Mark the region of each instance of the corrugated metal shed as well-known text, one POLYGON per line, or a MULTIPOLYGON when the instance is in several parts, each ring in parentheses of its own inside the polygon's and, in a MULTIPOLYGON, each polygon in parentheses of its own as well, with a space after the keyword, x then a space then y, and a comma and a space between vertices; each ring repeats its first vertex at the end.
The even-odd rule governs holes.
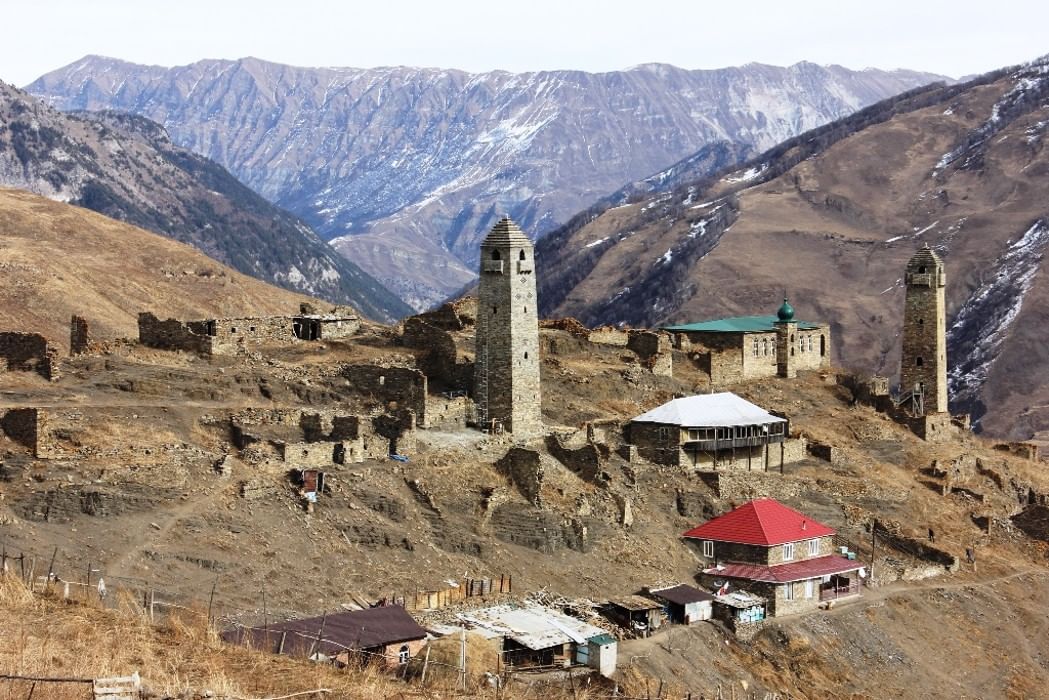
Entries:
POLYGON ((716 427, 746 425, 760 425, 787 422, 782 418, 774 415, 731 392, 720 392, 675 399, 636 417, 631 421, 675 425, 686 427, 716 427))
MULTIPOLYGON (((718 319, 673 326, 663 327, 662 330, 678 332, 742 333, 755 332, 772 332, 776 330, 775 323, 780 319, 775 315, 768 316, 747 316, 718 319)), ((811 322, 796 320, 798 330, 812 330, 819 329, 819 325, 811 322)))
POLYGON ((471 626, 507 637, 527 648, 536 651, 569 643, 584 644, 590 639, 608 632, 552 609, 539 606, 516 607, 509 605, 501 605, 460 614, 459 618, 471 626))

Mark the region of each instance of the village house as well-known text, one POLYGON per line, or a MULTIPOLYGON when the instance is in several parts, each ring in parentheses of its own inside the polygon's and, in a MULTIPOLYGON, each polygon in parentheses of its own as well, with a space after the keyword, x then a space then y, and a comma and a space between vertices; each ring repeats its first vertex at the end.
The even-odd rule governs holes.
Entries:
POLYGON ((491 639, 497 640, 504 667, 510 669, 582 666, 593 668, 607 678, 616 670, 617 642, 607 631, 553 609, 536 605, 519 606, 506 604, 459 614, 459 619, 468 627, 491 639))
POLYGON ((684 533, 683 537, 697 544, 703 568, 699 578, 702 584, 723 594, 736 588, 767 599, 766 612, 769 617, 815 610, 821 602, 860 595, 860 582, 866 571, 861 563, 835 553, 834 530, 772 499, 757 499, 684 533))
POLYGON ((647 589, 646 595, 662 603, 666 617, 671 623, 689 625, 701 621, 711 619, 713 613, 712 604, 715 598, 712 594, 689 585, 680 584, 675 586, 655 589, 647 589))
POLYGON ((723 392, 675 399, 634 418, 627 426, 626 435, 627 442, 637 447, 639 456, 654 463, 677 466, 690 466, 702 470, 735 469, 760 470, 782 470, 783 465, 804 458, 805 450, 803 441, 789 438, 789 424, 787 419, 773 414, 730 392, 723 392))
POLYGON ((828 324, 797 320, 792 307, 785 298, 776 315, 732 317, 671 326, 661 329, 673 334, 675 348, 688 352, 708 374, 712 383, 718 386, 755 378, 777 376, 794 377, 798 370, 814 370, 826 368, 830 363, 830 328, 828 324))
POLYGON ((636 595, 631 595, 611 599, 605 609, 605 615, 620 626, 630 630, 639 637, 647 637, 661 626, 663 619, 663 605, 647 597, 636 595))
POLYGON ((359 610, 340 612, 319 617, 272 623, 262 627, 242 627, 222 633, 223 640, 230 643, 249 645, 253 648, 291 656, 330 661, 340 666, 355 662, 374 663, 390 670, 405 664, 425 645, 427 634, 404 608, 399 606, 386 606, 359 610))

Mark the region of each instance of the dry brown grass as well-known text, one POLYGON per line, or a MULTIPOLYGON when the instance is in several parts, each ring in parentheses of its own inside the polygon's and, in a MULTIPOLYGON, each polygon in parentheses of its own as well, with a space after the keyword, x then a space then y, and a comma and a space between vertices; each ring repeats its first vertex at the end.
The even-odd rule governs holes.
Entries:
MULTIPOLYGON (((484 683, 484 674, 471 675, 468 689, 456 688, 457 673, 430 673, 425 687, 416 680, 405 681, 372 665, 342 669, 223 643, 204 615, 194 610, 172 615, 153 625, 132 596, 123 598, 115 611, 30 592, 16 576, 0 577, 0 674, 87 679, 140 673, 144 686, 158 697, 203 697, 208 690, 217 698, 265 698, 321 688, 331 691, 317 697, 366 699, 471 697, 512 700, 541 697, 552 700, 574 695, 574 700, 596 700, 598 690, 573 692, 557 686, 541 691, 520 682, 498 690, 484 683)), ((87 684, 38 684, 33 697, 60 700, 82 700, 89 695, 87 684)), ((0 679, 0 700, 25 700, 34 683, 0 679)), ((496 655, 489 644, 479 639, 469 644, 476 659, 496 655)), ((432 660, 453 661, 459 642, 432 653, 432 660)))

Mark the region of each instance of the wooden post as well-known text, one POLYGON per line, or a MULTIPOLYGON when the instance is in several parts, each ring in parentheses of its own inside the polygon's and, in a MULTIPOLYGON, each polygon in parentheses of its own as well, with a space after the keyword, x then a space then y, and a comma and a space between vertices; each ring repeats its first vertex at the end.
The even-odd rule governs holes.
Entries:
POLYGON ((213 621, 212 614, 214 597, 217 585, 218 577, 216 577, 211 590, 209 598, 208 615, 208 620, 209 626, 213 621))
POLYGON ((149 614, 151 623, 155 622, 155 590, 151 588, 149 592, 149 614))
POLYGON ((426 679, 428 667, 428 662, 431 650, 431 646, 428 642, 426 649, 426 653, 424 659, 424 663, 420 681, 421 685, 425 686, 426 679))
POLYGON ((26 577, 25 566, 25 556, 24 552, 21 552, 19 557, 20 569, 20 576, 24 584, 26 577))
POLYGON ((50 562, 47 576, 46 587, 49 591, 52 578, 54 571, 54 565, 57 555, 58 547, 56 546, 53 551, 53 554, 50 562))

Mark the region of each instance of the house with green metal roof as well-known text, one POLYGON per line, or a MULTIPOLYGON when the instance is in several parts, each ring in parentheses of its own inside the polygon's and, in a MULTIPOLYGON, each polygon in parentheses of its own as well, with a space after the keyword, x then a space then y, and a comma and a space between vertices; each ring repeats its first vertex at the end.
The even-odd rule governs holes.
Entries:
POLYGON ((776 376, 793 377, 800 370, 817 370, 830 366, 830 324, 796 319, 794 309, 785 298, 776 314, 765 316, 740 316, 667 326, 661 329, 672 334, 675 348, 687 352, 700 367, 708 373, 714 385, 727 385, 755 378, 776 376))

